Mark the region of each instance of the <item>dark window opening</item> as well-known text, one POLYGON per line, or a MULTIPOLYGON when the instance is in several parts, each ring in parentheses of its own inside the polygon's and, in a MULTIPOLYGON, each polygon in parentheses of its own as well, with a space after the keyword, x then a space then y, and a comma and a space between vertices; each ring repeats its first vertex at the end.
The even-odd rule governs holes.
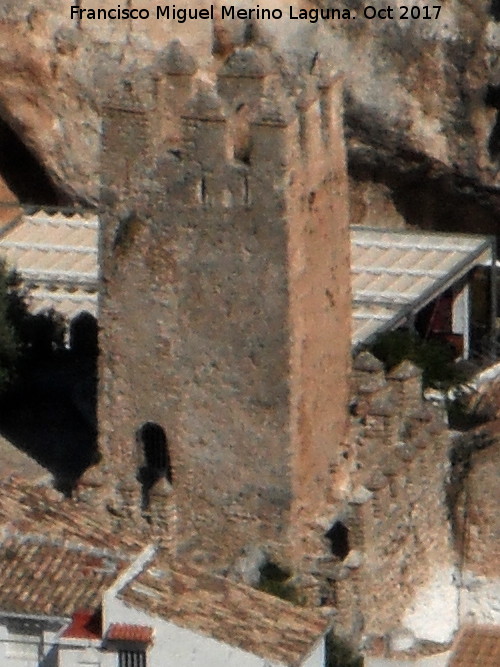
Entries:
POLYGON ((249 116, 249 108, 244 104, 240 104, 236 110, 233 120, 233 135, 234 157, 237 160, 246 164, 250 164, 252 147, 251 142, 249 116))
POLYGON ((308 196, 308 205, 309 211, 312 211, 313 210, 316 197, 316 192, 312 191, 311 191, 308 196))
POLYGON ((21 203, 28 203, 37 205, 54 206, 68 203, 57 189, 44 168, 35 156, 24 144, 18 136, 5 121, 0 118, 0 175, 13 193, 21 203))
POLYGON ((485 98, 485 104, 490 107, 500 109, 500 86, 496 85, 491 85, 490 83, 487 87, 485 98))
POLYGON ((143 509, 148 509, 150 497, 150 492, 152 488, 159 479, 164 478, 172 485, 173 479, 171 463, 166 435, 164 429, 156 423, 152 422, 147 422, 138 430, 138 443, 142 450, 143 465, 139 471, 138 478, 142 485, 142 505, 143 509))
POLYGON ((491 15, 495 22, 496 21, 500 21, 500 0, 492 0, 491 3, 490 7, 490 11, 491 15))
POLYGON ((296 585, 293 580, 291 571, 271 561, 266 561, 259 569, 259 581, 257 585, 258 589, 278 598, 286 600, 295 604, 303 604, 304 601, 296 585))
POLYGON ((246 207, 250 204, 250 192, 248 176, 245 175, 243 179, 243 203, 246 207))
POLYGON ((199 186, 199 197, 200 203, 205 204, 207 204, 208 197, 207 193, 207 189, 206 178, 203 176, 201 179, 199 186))
POLYGON ((333 524, 333 525, 325 534, 325 538, 329 541, 332 554, 341 560, 344 560, 350 551, 349 540, 349 530, 342 522, 338 521, 333 524))
POLYGON ((263 565, 260 569, 261 580, 268 580, 282 583, 286 581, 290 578, 291 574, 289 570, 283 568, 273 562, 267 561, 263 565))
POLYGON ((169 482, 173 481, 172 480, 170 465, 167 446, 167 441, 165 433, 162 427, 155 423, 151 422, 147 422, 142 427, 140 431, 140 438, 143 446, 144 456, 146 467, 153 471, 160 473, 165 473, 169 482))
POLYGON ((497 116, 495 124, 491 132, 488 143, 488 149, 492 160, 496 160, 500 159, 500 112, 497 116))
POLYGON ((128 649, 119 649, 118 654, 118 667, 146 667, 146 654, 145 650, 141 649, 136 649, 132 650, 128 649))
POLYGON ((89 358, 97 357, 98 351, 98 327, 96 318, 90 313, 86 311, 82 311, 71 320, 70 327, 70 350, 77 356, 89 358))

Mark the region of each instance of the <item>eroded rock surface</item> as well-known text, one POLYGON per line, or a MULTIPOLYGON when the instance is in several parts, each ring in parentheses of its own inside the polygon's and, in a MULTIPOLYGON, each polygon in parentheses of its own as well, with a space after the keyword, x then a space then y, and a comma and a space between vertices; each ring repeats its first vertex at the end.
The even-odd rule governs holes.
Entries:
MULTIPOLYGON (((318 52, 327 54, 346 75, 346 115, 352 188, 352 222, 367 224, 415 224, 419 226, 493 232, 500 207, 498 165, 500 158, 500 72, 498 50, 500 43, 499 3, 488 0, 445 0, 437 20, 369 20, 362 17, 362 0, 344 0, 343 6, 358 14, 356 20, 312 23, 292 20, 258 21, 250 31, 248 21, 217 21, 214 34, 209 21, 189 21, 183 24, 156 18, 144 21, 71 20, 66 0, 48 0, 44 2, 3 0, 0 9, 0 115, 41 161, 54 183, 72 198, 96 202, 98 194, 99 100, 113 80, 128 69, 147 66, 158 60, 170 40, 177 36, 192 48, 202 68, 211 66, 211 46, 223 56, 252 32, 255 39, 272 41, 282 52, 288 67, 311 67, 318 52)), ((84 0, 82 7, 113 7, 116 2, 84 0)), ((143 0, 138 0, 133 6, 152 8, 143 0)), ((256 5, 247 0, 237 6, 256 5)))

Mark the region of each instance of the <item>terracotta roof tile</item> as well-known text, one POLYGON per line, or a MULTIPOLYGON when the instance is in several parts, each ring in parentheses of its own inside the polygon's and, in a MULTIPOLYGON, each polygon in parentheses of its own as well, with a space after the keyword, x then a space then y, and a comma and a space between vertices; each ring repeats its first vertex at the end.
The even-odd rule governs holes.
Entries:
POLYGON ((115 623, 110 625, 106 637, 109 641, 122 641, 133 642, 148 643, 152 640, 153 632, 153 628, 146 626, 135 625, 127 624, 115 623))
MULTIPOLYGON (((4 537, 0 541, 0 610, 21 613, 30 613, 69 617, 78 609, 96 610, 104 591, 143 548, 146 537, 139 529, 123 528, 119 519, 82 503, 58 500, 50 488, 34 487, 15 477, 0 485, 0 523, 4 537)), ((192 567, 181 566, 171 569, 166 552, 160 551, 150 564, 121 590, 119 596, 129 604, 157 616, 264 657, 293 664, 306 655, 330 624, 319 612, 298 607, 248 587, 206 573, 192 567)))
POLYGON ((144 537, 138 529, 136 533, 130 526, 125 532, 119 520, 109 513, 73 500, 60 500, 58 494, 48 487, 36 486, 16 477, 12 477, 0 484, 0 525, 12 534, 37 535, 48 535, 62 543, 66 542, 92 548, 111 549, 120 555, 132 556, 143 549, 144 537))
POLYGON ((78 609, 94 609, 100 604, 102 593, 143 548, 144 538, 141 533, 123 529, 110 514, 74 501, 60 500, 58 494, 48 487, 31 485, 18 478, 11 478, 0 485, 0 527, 3 531, 0 540, 0 610, 15 613, 31 613, 69 617, 78 609))
POLYGON ((499 667, 500 663, 500 627, 488 626, 472 626, 463 629, 459 636, 448 667, 499 667))
POLYGON ((308 654, 329 625, 329 621, 316 610, 305 609, 241 584, 175 563, 175 570, 170 567, 166 553, 160 550, 152 561, 118 593, 118 597, 128 604, 178 625, 214 638, 265 658, 293 664, 308 654))
POLYGON ((94 550, 79 546, 62 545, 47 538, 38 536, 16 537, 8 536, 0 544, 0 610, 15 613, 27 613, 61 617, 70 617, 76 609, 84 608, 94 610, 100 605, 102 594, 113 582, 121 570, 128 564, 128 560, 121 559, 110 552, 94 550))

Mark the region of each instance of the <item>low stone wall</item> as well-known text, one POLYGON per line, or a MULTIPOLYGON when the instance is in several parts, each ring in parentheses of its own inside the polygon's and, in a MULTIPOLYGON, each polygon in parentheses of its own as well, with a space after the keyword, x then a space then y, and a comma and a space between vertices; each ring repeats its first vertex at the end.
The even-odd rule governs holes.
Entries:
POLYGON ((402 658, 439 652, 452 640, 458 621, 458 600, 454 577, 455 557, 450 537, 445 490, 450 434, 444 409, 431 404, 423 398, 421 371, 407 360, 387 374, 381 362, 365 351, 353 363, 350 443, 346 454, 351 460, 351 488, 343 512, 338 515, 347 529, 348 554, 343 558, 332 555, 316 562, 319 604, 330 604, 337 609, 337 631, 355 637, 370 656, 402 658))

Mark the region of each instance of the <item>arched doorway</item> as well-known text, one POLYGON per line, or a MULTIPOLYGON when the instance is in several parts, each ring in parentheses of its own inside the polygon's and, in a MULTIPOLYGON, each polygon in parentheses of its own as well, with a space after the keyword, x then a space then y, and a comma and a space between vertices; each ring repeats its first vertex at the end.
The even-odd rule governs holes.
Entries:
POLYGON ((86 311, 82 311, 75 316, 71 321, 70 326, 70 349, 76 356, 89 358, 97 357, 98 351, 98 326, 96 318, 90 313, 86 311))

